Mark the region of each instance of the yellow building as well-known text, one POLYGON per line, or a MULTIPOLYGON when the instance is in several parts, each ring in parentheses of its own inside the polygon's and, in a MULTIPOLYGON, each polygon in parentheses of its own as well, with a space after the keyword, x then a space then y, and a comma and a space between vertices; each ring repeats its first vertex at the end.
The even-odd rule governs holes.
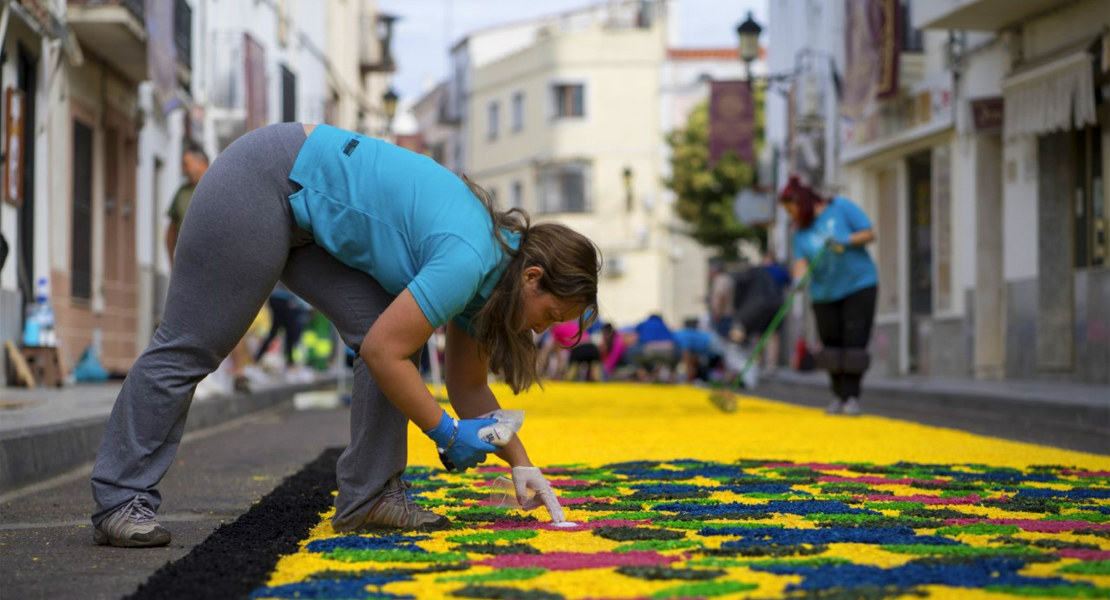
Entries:
POLYGON ((501 206, 522 206, 538 220, 556 219, 587 235, 601 247, 605 261, 600 289, 602 318, 620 326, 633 324, 656 312, 674 326, 703 312, 704 284, 676 286, 677 274, 704 271, 705 251, 676 231, 677 221, 662 184, 666 152, 660 94, 662 66, 666 58, 668 32, 665 5, 661 2, 616 2, 472 34, 455 48, 456 57, 469 55, 471 63, 465 87, 465 161, 461 169, 496 196, 501 206), (481 39, 502 35, 517 41, 514 51, 480 62, 481 39))

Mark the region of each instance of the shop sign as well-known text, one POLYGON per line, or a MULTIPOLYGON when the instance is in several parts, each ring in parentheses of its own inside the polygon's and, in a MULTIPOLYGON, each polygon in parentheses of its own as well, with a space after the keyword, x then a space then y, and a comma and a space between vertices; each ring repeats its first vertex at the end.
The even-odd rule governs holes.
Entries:
POLYGON ((993 133, 1000 132, 1003 126, 1004 100, 1002 96, 984 98, 970 99, 970 106, 974 133, 993 133))

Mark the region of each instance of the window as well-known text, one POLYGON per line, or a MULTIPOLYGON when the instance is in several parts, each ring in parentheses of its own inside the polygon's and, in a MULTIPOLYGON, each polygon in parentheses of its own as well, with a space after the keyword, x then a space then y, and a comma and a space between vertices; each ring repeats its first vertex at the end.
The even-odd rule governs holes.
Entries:
POLYGON ((560 84, 553 87, 554 114, 555 118, 584 117, 584 85, 580 84, 560 84))
POLYGON ((488 140, 492 141, 497 139, 498 135, 499 115, 499 103, 495 101, 489 104, 488 109, 488 140))
POLYGON ((1073 219, 1074 263, 1075 268, 1097 267, 1105 265, 1108 244, 1107 220, 1104 203, 1104 186, 1101 129, 1098 125, 1071 132, 1074 159, 1072 163, 1073 174, 1072 199, 1074 215, 1073 219))
POLYGON ((446 150, 444 141, 433 145, 431 152, 431 156, 435 161, 441 165, 443 165, 446 158, 446 150))
POLYGON ((521 181, 514 181, 511 186, 511 196, 510 201, 511 203, 510 208, 518 208, 522 207, 523 201, 523 187, 521 181))
POLYGON ((73 123, 73 209, 71 251, 72 276, 71 293, 73 297, 87 299, 91 298, 92 213, 92 129, 76 119, 73 123))
POLYGON ((538 212, 542 214, 577 212, 587 212, 591 210, 588 192, 590 165, 583 161, 545 166, 541 170, 538 183, 540 199, 538 212))
POLYGON ((524 126, 524 96, 523 92, 518 92, 513 95, 512 104, 512 132, 519 132, 523 130, 524 126))
POLYGON ((913 0, 902 0, 901 5, 901 16, 900 14, 902 44, 900 49, 904 52, 922 53, 924 50, 923 30, 912 28, 912 21, 911 16, 913 0))
POLYGON ((286 66, 282 65, 281 70, 282 102, 282 122, 293 122, 297 121, 296 110, 296 77, 286 66))

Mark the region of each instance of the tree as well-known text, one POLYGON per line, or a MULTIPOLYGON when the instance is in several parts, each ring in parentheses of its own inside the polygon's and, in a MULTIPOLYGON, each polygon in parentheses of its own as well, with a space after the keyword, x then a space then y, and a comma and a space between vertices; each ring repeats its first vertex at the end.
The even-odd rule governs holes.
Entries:
MULTIPOLYGON (((733 198, 741 190, 756 184, 756 170, 731 152, 727 152, 711 170, 708 166, 708 136, 709 132, 708 103, 702 103, 690 112, 685 126, 670 133, 666 141, 671 150, 672 176, 663 183, 677 195, 676 211, 679 217, 691 226, 687 234, 703 245, 719 249, 722 259, 732 259, 738 256, 740 240, 758 241, 763 248, 766 243, 766 229, 742 225, 733 214, 733 198)), ((755 97, 757 134, 755 142, 757 156, 762 144, 762 96, 757 90, 755 97)))

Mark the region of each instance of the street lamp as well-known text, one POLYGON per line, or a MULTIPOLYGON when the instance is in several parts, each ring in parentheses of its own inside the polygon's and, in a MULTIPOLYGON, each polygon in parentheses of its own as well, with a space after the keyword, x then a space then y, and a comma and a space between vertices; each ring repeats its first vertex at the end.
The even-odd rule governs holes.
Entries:
POLYGON ((753 13, 749 10, 746 20, 739 24, 736 29, 739 40, 739 53, 741 60, 745 63, 747 72, 748 79, 751 80, 751 63, 758 57, 759 49, 759 38, 762 28, 753 18, 753 13))
POLYGON ((623 168, 623 181, 626 194, 626 208, 627 212, 631 212, 633 208, 633 190, 632 186, 633 174, 633 170, 629 165, 623 168))
POLYGON ((392 87, 382 96, 383 106, 390 128, 395 115, 398 101, 398 96, 392 87))

